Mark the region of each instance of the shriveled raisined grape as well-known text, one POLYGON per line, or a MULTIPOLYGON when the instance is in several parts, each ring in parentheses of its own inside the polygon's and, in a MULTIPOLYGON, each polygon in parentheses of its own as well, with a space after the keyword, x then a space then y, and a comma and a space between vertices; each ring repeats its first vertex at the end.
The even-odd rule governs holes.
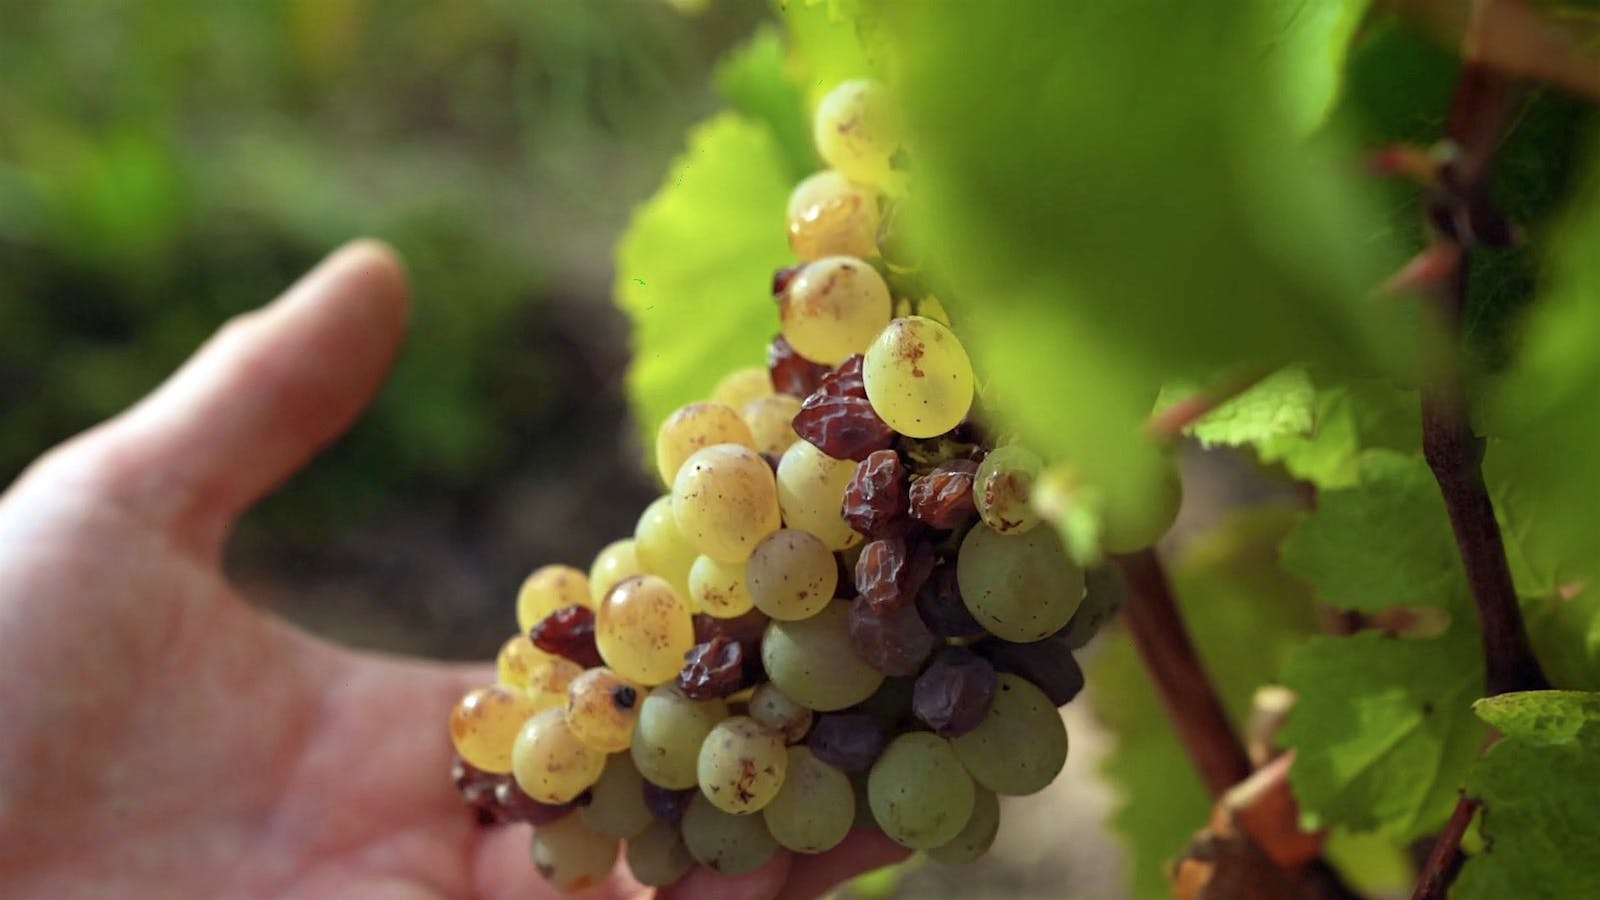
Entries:
POLYGON ((953 459, 939 465, 934 471, 912 483, 909 490, 909 515, 936 529, 951 530, 968 521, 976 515, 976 507, 972 491, 973 480, 980 464, 968 459, 953 459))
POLYGON ((740 642, 720 635, 707 642, 698 644, 688 652, 685 665, 678 677, 678 685, 690 699, 703 700, 724 697, 734 693, 746 686, 746 655, 744 647, 740 642))
POLYGON ((542 650, 565 658, 585 668, 599 667, 604 664, 596 645, 594 611, 584 606, 573 605, 554 611, 529 630, 529 637, 533 644, 542 650))
POLYGON ((718 637, 730 639, 743 645, 746 651, 758 650, 767 625, 770 619, 759 610, 752 609, 734 618, 719 618, 704 614, 696 614, 693 618, 695 640, 697 644, 708 642, 718 637))
POLYGON ((644 803, 654 817, 660 820, 676 826, 681 820, 692 798, 699 790, 695 787, 679 790, 662 787, 653 783, 646 779, 643 785, 644 803))
POLYGON ((452 781, 465 803, 477 813, 480 824, 493 824, 501 821, 496 809, 495 790, 500 783, 509 779, 504 775, 499 775, 476 768, 457 755, 453 760, 451 771, 452 781))
POLYGON ((881 753, 888 737, 885 726, 874 717, 863 713, 825 713, 818 717, 806 740, 806 744, 817 758, 850 774, 866 773, 881 753))
POLYGON ((876 413, 869 401, 855 397, 823 394, 819 392, 809 396, 793 419, 794 431, 833 459, 861 461, 875 451, 886 449, 893 443, 894 432, 876 413))
POLYGON ((804 267, 804 263, 775 270, 772 280, 772 294, 775 299, 781 298, 788 288, 795 275, 804 267))
POLYGON ((974 650, 988 659, 997 670, 1016 675, 1037 686, 1057 708, 1069 702, 1084 688, 1084 676, 1066 641, 1059 637, 1052 637, 1041 641, 1019 644, 996 639, 986 640, 974 646, 974 650))
POLYGON ((941 650, 914 683, 913 712, 939 736, 952 737, 968 732, 982 721, 992 704, 997 680, 995 669, 991 664, 967 648, 952 647, 941 650))
POLYGON ((801 356, 782 335, 777 335, 770 344, 768 351, 768 370, 775 392, 792 395, 803 399, 811 395, 816 389, 828 367, 810 361, 801 356))
POLYGON ((513 778, 508 776, 494 788, 495 803, 502 816, 502 821, 528 823, 536 826, 551 823, 564 817, 580 805, 577 801, 563 804, 548 804, 537 801, 530 797, 518 786, 513 778))
POLYGON ((910 605, 934 568, 936 561, 931 547, 921 541, 910 545, 903 539, 895 537, 873 541, 865 545, 857 562, 854 581, 860 596, 879 612, 886 612, 903 608, 910 605))
POLYGON ((860 657, 875 669, 891 677, 914 674, 936 647, 938 640, 922 621, 915 608, 906 606, 890 610, 879 611, 864 598, 859 598, 851 604, 849 627, 852 644, 860 657))
POLYGON ((890 537, 897 522, 903 521, 907 507, 906 484, 907 472, 897 453, 892 448, 872 452, 858 466, 845 494, 842 515, 853 529, 871 538, 890 537))
POLYGON ((850 397, 866 400, 866 394, 862 372, 862 355, 856 354, 851 356, 822 376, 816 392, 812 396, 820 395, 850 397))
POLYGON ((973 616, 962 599, 955 563, 938 564, 918 594, 916 601, 917 610, 930 630, 940 637, 960 639, 973 638, 984 634, 984 629, 973 616))

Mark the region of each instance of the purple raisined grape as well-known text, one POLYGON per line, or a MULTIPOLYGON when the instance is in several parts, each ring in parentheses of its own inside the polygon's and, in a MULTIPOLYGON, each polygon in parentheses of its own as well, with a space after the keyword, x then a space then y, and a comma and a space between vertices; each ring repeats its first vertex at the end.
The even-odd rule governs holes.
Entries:
POLYGON ((1041 689, 1055 706, 1060 707, 1071 701, 1084 687, 1084 675, 1066 642, 1059 638, 1052 637, 1040 641, 1020 644, 995 639, 983 641, 973 646, 974 650, 989 660, 997 670, 1017 675, 1041 689))
POLYGON ((528 635, 531 642, 542 650, 565 658, 585 668, 590 668, 604 665, 597 648, 595 636, 595 616, 593 610, 580 605, 571 605, 552 612, 531 628, 528 635))
POLYGON ((877 414, 869 401, 861 398, 825 394, 818 392, 809 396, 793 419, 794 432, 833 459, 861 461, 874 452, 891 447, 895 433, 877 414))
POLYGON ((452 761, 451 778, 462 799, 475 814, 480 825, 496 824, 500 822, 494 794, 497 785, 507 777, 478 769, 457 755, 452 761))
POLYGON ((997 680, 995 669, 990 663, 967 648, 951 647, 942 649, 916 680, 912 703, 914 715, 942 737, 954 737, 970 731, 980 723, 992 705, 997 680))
POLYGON ((924 622, 934 634, 944 638, 967 639, 982 636, 985 632, 983 627, 972 615, 961 595, 955 562, 943 562, 938 565, 917 595, 916 607, 924 622))
POLYGON ((693 615, 694 634, 696 643, 704 643, 721 636, 745 645, 745 651, 758 650, 770 618, 756 609, 752 609, 734 618, 720 618, 701 613, 693 615))
POLYGON ((692 788, 677 790, 666 788, 645 780, 643 784, 643 794, 645 806, 655 818, 675 826, 679 824, 687 808, 698 789, 692 788))
POLYGON ((972 488, 978 463, 965 459, 956 459, 942 463, 933 471, 912 483, 909 489, 909 511, 911 516, 935 529, 952 530, 969 521, 977 515, 972 488))
POLYGON ((812 396, 822 395, 831 396, 850 397, 866 400, 867 396, 864 384, 863 365, 863 357, 860 353, 849 357, 822 377, 816 390, 812 396))
POLYGON ((851 603, 849 622, 851 642, 857 654, 872 667, 889 676, 906 676, 917 672, 938 644, 938 638, 927 628, 914 608, 907 606, 881 613, 862 597, 851 603))
POLYGON ((566 816, 580 805, 577 801, 561 804, 548 804, 537 801, 526 794, 510 776, 495 786, 494 798, 503 821, 525 823, 537 826, 554 822, 566 816))
POLYGON ((769 346, 767 359, 770 380, 775 392, 794 396, 803 399, 811 395, 816 389, 827 367, 803 358, 781 334, 773 338, 769 346))
POLYGON ((880 756, 888 737, 886 726, 868 714, 847 712, 819 714, 805 742, 817 758, 850 774, 866 773, 880 756))
POLYGON ((772 295, 775 300, 781 301, 793 279, 805 265, 803 263, 775 270, 772 279, 771 285, 772 295))
POLYGON ((854 530, 870 538, 901 536, 907 504, 906 483, 907 472, 898 454, 892 448, 872 452, 858 466, 846 490, 841 515, 854 530))
POLYGON ((857 591, 873 608, 881 613, 901 609, 910 605, 934 569, 936 560, 931 546, 922 540, 909 543, 898 536, 872 541, 865 545, 858 559, 854 578, 857 591))
POLYGON ((737 692, 747 685, 746 678, 747 669, 744 645, 739 641, 719 635, 706 642, 695 645, 686 655, 686 663, 676 682, 686 695, 695 700, 706 700, 728 696, 737 692))

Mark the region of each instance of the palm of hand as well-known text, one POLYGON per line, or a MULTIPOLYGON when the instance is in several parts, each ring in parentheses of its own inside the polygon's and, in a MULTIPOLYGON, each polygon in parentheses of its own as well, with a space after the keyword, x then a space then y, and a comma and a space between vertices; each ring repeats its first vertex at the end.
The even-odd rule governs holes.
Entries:
MULTIPOLYGON (((371 897, 554 896, 531 871, 524 828, 485 831, 477 827, 447 781, 450 748, 442 725, 447 709, 468 685, 486 680, 484 670, 366 655, 328 645, 249 608, 221 572, 220 551, 234 518, 346 427, 377 389, 404 327, 404 285, 390 256, 370 246, 346 250, 269 310, 225 331, 162 389, 130 413, 52 453, 19 481, 0 503, 0 838, 0 884, 22 896, 371 897)), ((752 875, 730 879, 699 869, 672 891, 695 897, 811 897, 844 876, 898 856, 883 840, 855 838, 832 853, 793 865, 785 853, 752 875)), ((643 890, 619 873, 599 893, 621 897, 643 890)))

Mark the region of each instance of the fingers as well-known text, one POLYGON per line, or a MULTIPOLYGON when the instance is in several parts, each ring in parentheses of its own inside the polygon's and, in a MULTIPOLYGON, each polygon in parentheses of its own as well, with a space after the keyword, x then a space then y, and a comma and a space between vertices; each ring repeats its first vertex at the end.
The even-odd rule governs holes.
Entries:
POLYGON ((772 900, 783 890, 793 863, 793 855, 787 851, 779 849, 770 860, 754 871, 735 876, 725 875, 701 866, 696 867, 680 880, 669 887, 658 891, 657 900, 772 900))
POLYGON ((811 900, 827 893, 844 880, 902 861, 910 855, 910 851, 879 832, 867 830, 856 830, 840 846, 819 855, 797 857, 789 873, 788 880, 776 900, 811 900))
POLYGON ((349 427, 380 386, 398 350, 407 318, 407 290, 402 266, 386 245, 364 240, 342 247, 267 307, 230 322, 153 394, 90 439, 113 442, 117 473, 114 488, 143 514, 153 515, 202 552, 216 553, 235 519, 254 502, 275 488, 349 427))

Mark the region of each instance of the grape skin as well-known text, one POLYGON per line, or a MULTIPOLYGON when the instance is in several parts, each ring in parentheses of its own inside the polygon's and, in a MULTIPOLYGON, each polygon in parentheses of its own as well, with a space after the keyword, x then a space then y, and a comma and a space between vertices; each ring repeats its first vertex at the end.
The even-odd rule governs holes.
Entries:
POLYGON ((956 428, 966 417, 973 401, 974 381, 970 360, 960 341, 948 327, 925 317, 909 316, 892 320, 864 352, 863 374, 867 395, 876 413, 895 431, 913 438, 931 438, 956 428))
POLYGON ((501 775, 512 771, 512 746, 524 724, 539 711, 536 699, 524 691, 509 687, 496 685, 476 689, 463 696, 453 709, 449 721, 451 739, 458 754, 474 768, 501 775))
POLYGON ((516 605, 516 616, 519 630, 525 633, 552 612, 570 605, 593 606, 597 599, 591 595, 590 580, 582 571, 570 566, 553 564, 539 567, 524 581, 519 590, 516 605))
MULTIPOLYGON (((971 817, 976 793, 973 781, 947 740, 925 732, 909 732, 890 742, 873 766, 868 778, 868 797, 874 817, 891 839, 914 850, 928 850, 950 842, 958 835, 971 817)), ((1007 751, 1002 748, 997 765, 1005 764, 1007 751)))
POLYGON ((1056 708, 1041 690, 1017 675, 1002 672, 998 675, 994 697, 988 713, 973 730, 950 740, 956 753, 975 781, 996 793, 1006 795, 1022 795, 1034 793, 1049 785, 1064 766, 1068 751, 1067 732, 1056 708))
POLYGON ((537 711, 565 706, 571 683, 584 671, 582 667, 570 660, 552 655, 534 665, 529 677, 528 683, 524 689, 534 701, 537 711))
POLYGON ((760 815, 734 815, 720 810, 703 794, 695 794, 680 824, 684 841, 692 857, 698 862, 726 875, 741 875, 759 868, 773 855, 778 846, 760 815))
POLYGON ((760 398, 774 393, 773 383, 765 366, 750 366, 734 370, 721 379, 712 391, 711 402, 737 410, 743 410, 747 405, 760 398))
POLYGON ((672 824, 658 820, 653 822, 642 832, 629 838, 626 847, 626 862, 633 877, 642 884, 652 887, 665 887, 678 881, 693 867, 694 861, 683 841, 678 829, 672 824))
POLYGON ((682 599, 689 599, 688 575, 698 552, 681 532, 672 511, 671 495, 660 496, 648 506, 638 520, 634 534, 636 557, 642 572, 659 576, 667 581, 682 599))
POLYGON ((673 485, 672 508, 681 532, 703 554, 724 563, 744 562, 760 541, 781 527, 779 499, 773 471, 766 461, 748 447, 732 444, 719 444, 698 451, 683 464, 673 485))
POLYGON ((535 646, 524 633, 510 637, 503 645, 496 658, 497 682, 503 685, 525 690, 529 688, 537 667, 550 658, 549 654, 535 646))
POLYGON ((625 753, 608 756, 601 775, 589 789, 589 802, 579 808, 579 817, 592 832, 616 838, 631 838, 643 831, 656 820, 644 803, 643 787, 644 782, 629 756, 625 753))
POLYGON ((675 685, 661 685, 651 690, 641 706, 629 752, 642 776, 661 787, 680 790, 696 787, 699 748, 714 725, 728 715, 727 705, 721 700, 696 701, 689 698, 675 685))
POLYGON ((810 619, 792 622, 772 621, 762 641, 762 660, 771 682, 792 699, 816 711, 834 711, 859 703, 872 695, 883 681, 883 675, 858 657, 853 649, 849 632, 849 608, 847 603, 834 601, 810 619))
POLYGON ((991 451, 980 464, 973 488, 978 513, 987 526, 1001 534, 1022 534, 1037 526, 1042 521, 1031 501, 1033 485, 1043 465, 1038 456, 1018 445, 1008 445, 991 451))
POLYGON ((772 801, 784 783, 788 759, 781 736, 747 716, 734 716, 717 723, 708 734, 700 749, 697 765, 697 779, 703 793, 719 809, 732 814, 746 814, 758 811, 772 801))
POLYGON ((580 892, 604 880, 614 867, 620 845, 615 838, 595 833, 584 826, 579 817, 569 816, 534 830, 531 853, 535 869, 546 882, 564 892, 580 892))
POLYGON ((817 758, 808 747, 792 746, 787 749, 787 774, 782 788, 762 812, 769 830, 780 845, 788 849, 805 853, 820 853, 839 845, 848 834, 856 817, 855 791, 845 773, 817 758))
POLYGON ((786 394, 771 394, 757 399, 742 408, 742 415, 750 429, 755 441, 755 448, 758 452, 780 454, 799 438, 793 426, 794 416, 801 411, 802 400, 786 394))
POLYGON ((832 553, 820 539, 808 532, 792 528, 776 531, 757 546, 746 565, 746 587, 756 607, 773 619, 789 621, 807 618, 814 615, 830 602, 838 585, 838 565, 832 553))
POLYGON ((867 258, 878 255, 877 236, 879 224, 876 195, 871 189, 852 183, 838 171, 824 170, 802 180, 791 193, 787 207, 787 225, 790 246, 802 261, 810 261, 827 256, 840 255, 867 258))
POLYGON ((781 326, 784 337, 804 358, 829 366, 836 366, 852 355, 862 353, 891 320, 894 305, 888 286, 872 267, 859 259, 847 256, 830 256, 808 263, 791 281, 780 299, 781 326))
POLYGON ((759 723, 780 733, 787 743, 793 744, 803 739, 811 728, 814 718, 814 712, 791 699, 770 682, 763 682, 755 688, 748 704, 749 715, 759 723))
POLYGON ((682 407, 667 418, 658 429, 655 448, 658 474, 664 485, 672 486, 681 467, 691 456, 704 448, 720 444, 735 444, 751 448, 755 446, 754 436, 735 408, 716 403, 701 402, 682 407))
POLYGON ((782 456, 776 474, 777 491, 784 526, 813 533, 832 551, 846 550, 861 543, 864 537, 846 522, 842 513, 845 494, 855 474, 856 464, 850 461, 833 459, 807 441, 796 441, 782 456))
POLYGON ((928 850, 928 856, 936 861, 950 866, 972 862, 987 852, 995 840, 1000 822, 1000 809, 997 794, 980 786, 976 792, 973 811, 967 823, 956 837, 948 842, 928 850))
POLYGON ((605 765, 605 754, 583 744, 572 732, 567 722, 565 708, 552 708, 540 712, 526 722, 516 737, 512 750, 512 773, 518 785, 528 796, 541 803, 560 804, 573 800, 599 778, 605 765))
POLYGON ((817 106, 813 121, 813 139, 819 155, 833 168, 854 181, 882 189, 898 190, 906 180, 894 169, 893 162, 902 145, 901 127, 885 87, 877 82, 863 79, 843 82, 832 89, 817 106))
POLYGON ((628 748, 644 692, 640 687, 626 680, 607 668, 593 668, 581 673, 570 683, 567 693, 568 722, 575 735, 586 744, 605 753, 616 753, 628 748))
POLYGON ((1044 639, 1067 624, 1080 605, 1084 588, 1084 571, 1072 562, 1054 529, 1037 529, 1021 535, 1005 536, 983 526, 969 531, 960 548, 957 561, 957 578, 962 598, 974 618, 989 632, 1007 641, 1023 643, 1044 639))
POLYGON ((644 573, 638 559, 635 540, 623 539, 610 543, 598 553, 592 563, 588 578, 590 601, 582 605, 597 609, 613 587, 625 579, 644 573))
POLYGON ((717 618, 731 619, 743 615, 753 609, 754 602, 746 586, 744 563, 722 563, 701 554, 690 569, 690 591, 694 602, 699 611, 717 618))
POLYGON ((652 575, 638 575, 619 583, 601 604, 596 621, 596 642, 600 653, 609 668, 625 679, 643 685, 661 684, 674 678, 682 665, 684 654, 695 644, 692 616, 686 603, 663 578, 652 575))

